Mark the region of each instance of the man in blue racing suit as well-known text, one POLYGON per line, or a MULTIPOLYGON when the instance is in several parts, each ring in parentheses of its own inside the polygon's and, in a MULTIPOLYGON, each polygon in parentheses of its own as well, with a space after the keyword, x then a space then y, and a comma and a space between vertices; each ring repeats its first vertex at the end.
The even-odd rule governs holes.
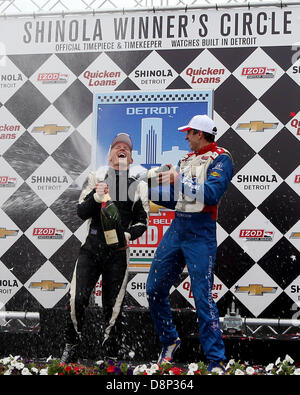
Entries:
POLYGON ((187 133, 185 139, 189 141, 192 152, 187 154, 180 160, 177 171, 170 164, 170 170, 159 174, 159 197, 155 188, 150 189, 150 200, 169 208, 175 209, 175 217, 159 245, 151 266, 146 288, 150 311, 156 331, 162 344, 162 351, 159 358, 158 363, 173 362, 174 353, 181 343, 177 330, 172 320, 172 315, 168 296, 170 289, 178 279, 186 264, 187 265, 198 318, 200 341, 205 355, 209 362, 209 370, 218 367, 224 370, 225 350, 220 327, 218 310, 212 296, 214 269, 217 248, 216 233, 217 207, 233 176, 233 163, 230 153, 223 148, 218 147, 214 141, 217 130, 212 120, 206 115, 197 115, 192 118, 187 126, 178 129, 187 133), (168 202, 164 196, 169 196, 168 202))

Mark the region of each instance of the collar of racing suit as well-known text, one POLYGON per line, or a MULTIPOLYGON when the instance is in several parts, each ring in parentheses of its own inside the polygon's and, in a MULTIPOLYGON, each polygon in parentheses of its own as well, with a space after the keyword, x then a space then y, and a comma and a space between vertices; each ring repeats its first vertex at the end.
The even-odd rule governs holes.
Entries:
POLYGON ((211 143, 201 148, 200 150, 191 152, 187 154, 185 158, 182 160, 185 160, 189 158, 190 156, 195 155, 197 156, 202 155, 208 152, 216 152, 219 154, 221 154, 225 152, 224 149, 217 146, 216 142, 211 143))
POLYGON ((107 172, 104 179, 109 188, 110 195, 113 201, 128 201, 128 188, 132 181, 132 180, 129 176, 129 169, 125 170, 117 170, 110 167, 107 172))
POLYGON ((207 152, 211 151, 213 152, 217 150, 217 146, 216 142, 214 142, 212 143, 207 145, 201 148, 200 150, 192 152, 188 155, 196 155, 196 156, 204 154, 207 152))
POLYGON ((116 176, 122 176, 120 177, 127 176, 128 178, 129 174, 129 169, 125 170, 118 170, 111 167, 110 166, 106 174, 105 179, 111 176, 115 177, 116 176))

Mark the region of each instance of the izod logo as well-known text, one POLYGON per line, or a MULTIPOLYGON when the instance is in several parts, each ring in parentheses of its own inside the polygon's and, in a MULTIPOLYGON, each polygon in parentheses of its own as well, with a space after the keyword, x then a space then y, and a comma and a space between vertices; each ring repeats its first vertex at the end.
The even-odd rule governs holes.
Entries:
POLYGON ((10 177, 6 176, 0 176, 0 188, 10 188, 15 187, 17 179, 15 178, 10 177))
POLYGON ((266 231, 262 229, 241 229, 240 232, 239 237, 242 238, 246 238, 247 241, 271 241, 273 240, 274 232, 270 231, 266 231))
POLYGON ((37 80, 42 82, 43 83, 66 83, 68 79, 68 74, 65 74, 58 72, 54 73, 39 73, 38 76, 37 80))
POLYGON ((242 69, 242 76, 247 76, 247 78, 273 78, 275 75, 275 70, 274 68, 260 67, 246 67, 242 69))
POLYGON ((64 235, 64 230, 53 228, 39 227, 41 228, 34 228, 33 231, 33 236, 37 236, 38 239, 62 239, 64 235))
POLYGON ((295 175, 295 180, 294 181, 295 183, 299 183, 300 185, 300 175, 295 175))

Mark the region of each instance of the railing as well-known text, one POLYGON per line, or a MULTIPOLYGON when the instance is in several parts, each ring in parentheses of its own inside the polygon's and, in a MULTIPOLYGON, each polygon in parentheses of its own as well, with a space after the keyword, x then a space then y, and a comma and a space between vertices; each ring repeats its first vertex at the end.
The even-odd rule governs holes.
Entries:
MULTIPOLYGON (((275 335, 281 335, 286 333, 293 328, 300 328, 300 319, 285 319, 275 318, 277 319, 260 318, 234 317, 235 321, 239 321, 238 325, 241 330, 249 330, 252 337, 256 337, 262 329, 268 329, 275 335)), ((40 312, 5 311, 0 311, 0 330, 5 331, 16 331, 16 327, 22 331, 33 331, 39 329, 40 321, 40 312)), ((223 327, 227 317, 220 317, 221 326, 223 327)))
POLYGON ((256 0, 253 2, 246 0, 126 0, 126 2, 123 0, 0 0, 0 15, 8 16, 9 15, 21 16, 31 14, 52 14, 61 13, 65 14, 77 12, 97 12, 126 10, 126 12, 131 11, 137 11, 153 9, 177 9, 214 8, 249 7, 255 7, 260 6, 273 5, 282 7, 287 5, 300 4, 298 0, 280 0, 276 1, 272 0, 256 0))

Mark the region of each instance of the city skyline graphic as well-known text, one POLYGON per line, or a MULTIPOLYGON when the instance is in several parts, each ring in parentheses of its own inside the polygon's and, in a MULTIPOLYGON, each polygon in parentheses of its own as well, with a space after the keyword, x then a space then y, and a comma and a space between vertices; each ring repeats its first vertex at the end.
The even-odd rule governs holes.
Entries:
POLYGON ((119 133, 128 133, 132 139, 133 145, 132 156, 134 164, 130 167, 141 171, 141 167, 146 169, 168 163, 176 166, 180 158, 187 153, 190 149, 184 133, 178 131, 178 127, 187 124, 192 117, 197 114, 206 114, 212 117, 212 91, 199 92, 191 91, 162 92, 140 93, 131 92, 124 94, 116 92, 108 94, 95 94, 95 137, 93 168, 97 169, 107 165, 107 158, 113 138, 119 133))

